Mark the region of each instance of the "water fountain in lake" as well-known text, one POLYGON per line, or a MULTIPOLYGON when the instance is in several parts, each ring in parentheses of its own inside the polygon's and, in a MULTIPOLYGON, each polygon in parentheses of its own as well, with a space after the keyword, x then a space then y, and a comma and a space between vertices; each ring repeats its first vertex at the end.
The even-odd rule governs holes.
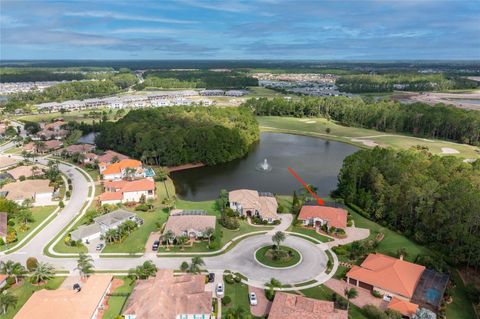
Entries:
POLYGON ((272 167, 268 162, 266 157, 263 162, 257 164, 256 169, 263 172, 268 172, 272 170, 272 167))

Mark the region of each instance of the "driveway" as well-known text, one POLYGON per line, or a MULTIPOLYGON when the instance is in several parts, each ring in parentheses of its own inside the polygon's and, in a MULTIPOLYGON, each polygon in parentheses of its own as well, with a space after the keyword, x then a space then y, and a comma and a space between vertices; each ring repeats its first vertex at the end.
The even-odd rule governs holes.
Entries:
POLYGON ((384 298, 377 298, 372 295, 370 291, 362 288, 353 286, 354 285, 349 284, 345 281, 332 278, 324 283, 326 286, 334 291, 339 295, 344 296, 344 292, 345 288, 350 288, 354 287, 358 292, 358 297, 351 299, 351 303, 361 308, 366 305, 370 304, 382 309, 386 309, 387 302, 382 299, 384 298))
POLYGON ((266 298, 264 289, 259 288, 255 287, 249 286, 249 293, 255 293, 257 298, 258 304, 254 306, 251 305, 250 308, 251 313, 256 317, 263 317, 269 313, 272 303, 266 298))
POLYGON ((356 241, 362 240, 368 238, 370 234, 370 230, 369 229, 353 227, 347 227, 345 230, 347 237, 342 239, 336 239, 333 241, 327 243, 328 247, 330 248, 341 245, 345 245, 350 243, 356 241))
POLYGON ((147 240, 145 247, 145 252, 148 253, 154 253, 154 251, 152 249, 152 248, 154 241, 159 240, 161 233, 159 232, 152 232, 147 240))

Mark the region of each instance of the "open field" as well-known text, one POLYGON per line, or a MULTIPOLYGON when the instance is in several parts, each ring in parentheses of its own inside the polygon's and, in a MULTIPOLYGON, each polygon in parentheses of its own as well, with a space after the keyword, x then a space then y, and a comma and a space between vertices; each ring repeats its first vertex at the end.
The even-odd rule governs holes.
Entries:
POLYGON ((16 307, 9 308, 6 314, 2 318, 12 319, 15 315, 20 309, 27 301, 34 292, 43 289, 53 290, 59 288, 65 279, 65 277, 54 277, 53 279, 49 280, 46 284, 37 286, 32 284, 26 280, 20 283, 18 286, 14 286, 8 289, 11 293, 17 297, 18 299, 16 307))
POLYGON ((269 117, 259 116, 257 119, 260 125, 261 130, 266 131, 304 135, 335 140, 355 145, 361 147, 371 147, 377 145, 384 147, 389 147, 405 149, 418 145, 428 147, 433 154, 444 155, 450 155, 463 158, 474 159, 480 158, 480 149, 474 146, 446 141, 421 138, 405 135, 382 132, 361 128, 345 127, 323 118, 307 118, 279 117, 269 117), (444 153, 445 149, 454 149, 459 153, 451 154, 444 153), (327 128, 331 130, 329 134, 325 133, 327 128))
POLYGON ((395 94, 394 99, 399 100, 406 100, 414 102, 420 102, 427 103, 433 105, 440 103, 450 104, 463 109, 480 110, 480 90, 459 90, 461 91, 437 92, 424 92, 420 93, 414 92, 399 92, 395 94))

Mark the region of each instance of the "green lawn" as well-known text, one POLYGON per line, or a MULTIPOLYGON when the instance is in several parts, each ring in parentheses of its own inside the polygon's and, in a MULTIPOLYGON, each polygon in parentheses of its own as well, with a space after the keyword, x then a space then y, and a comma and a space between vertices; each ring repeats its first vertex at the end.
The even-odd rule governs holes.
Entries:
POLYGON ((8 310, 5 316, 2 316, 2 318, 6 318, 8 319, 13 318, 20 309, 27 301, 34 292, 42 289, 46 289, 53 290, 59 288, 61 284, 62 284, 66 277, 55 277, 47 282, 45 285, 37 286, 33 285, 29 282, 25 281, 18 286, 12 287, 7 289, 18 298, 17 306, 8 310))
MULTIPOLYGON (((414 261, 418 255, 427 255, 434 256, 435 252, 424 246, 418 244, 404 236, 394 231, 380 225, 362 216, 353 210, 349 210, 352 217, 355 222, 355 226, 361 228, 366 228, 370 229, 370 239, 373 239, 379 233, 383 233, 385 236, 378 246, 377 251, 384 254, 395 256, 398 249, 405 248, 407 255, 405 259, 412 262, 414 261)), ((343 259, 343 256, 339 256, 339 259, 343 259)))
POLYGON ((154 212, 135 212, 138 216, 144 220, 144 224, 139 227, 135 230, 123 241, 118 243, 108 244, 106 246, 101 253, 141 253, 145 251, 145 245, 151 232, 158 231, 157 223, 164 223, 167 219, 168 216, 166 211, 158 209, 154 212))
POLYGON ((268 252, 272 250, 272 246, 265 246, 256 251, 255 258, 261 263, 268 266, 273 267, 288 267, 292 266, 296 264, 300 261, 301 257, 300 253, 296 250, 292 248, 285 246, 280 246, 280 249, 284 251, 290 251, 291 255, 288 260, 276 260, 268 256, 268 252))
POLYGON ((0 246, 0 251, 5 250, 15 245, 24 238, 30 233, 41 223, 53 213, 57 206, 45 206, 41 207, 32 207, 31 210, 34 220, 33 222, 29 224, 29 229, 23 232, 19 230, 19 225, 17 221, 14 227, 17 232, 17 241, 4 246, 0 246))
POLYGON ((453 302, 447 306, 447 310, 446 312, 447 318, 458 319, 466 319, 475 318, 475 312, 473 307, 467 296, 465 291, 465 287, 457 271, 455 269, 452 273, 451 278, 456 286, 452 291, 453 302))
POLYGON ((298 233, 302 234, 307 235, 316 239, 320 240, 322 242, 327 242, 332 241, 332 239, 318 233, 313 229, 297 226, 290 226, 288 230, 289 231, 298 233))
POLYGON ((56 118, 63 118, 67 122, 71 121, 80 122, 84 122, 90 125, 95 119, 96 123, 100 121, 100 118, 94 119, 90 117, 84 117, 92 111, 101 112, 105 110, 108 116, 108 109, 96 109, 94 110, 87 110, 67 112, 63 114, 59 112, 48 113, 34 114, 22 116, 15 118, 20 121, 45 122, 49 122, 56 118))
POLYGON ((229 305, 225 306, 222 305, 222 318, 225 318, 226 311, 230 308, 236 308, 241 307, 245 309, 246 313, 250 313, 249 299, 248 292, 248 286, 242 283, 238 283, 230 284, 225 281, 225 296, 230 296, 232 301, 229 305))
POLYGON ((405 149, 416 145, 420 145, 428 147, 432 153, 442 155, 441 147, 446 147, 456 149, 460 153, 451 155, 466 158, 480 158, 479 147, 445 141, 420 138, 406 135, 375 131, 370 129, 358 128, 342 126, 332 121, 329 121, 323 118, 305 118, 281 117, 274 117, 258 116, 257 119, 262 130, 268 131, 298 134, 331 139, 356 145, 362 147, 366 147, 360 142, 354 142, 351 138, 367 137, 366 139, 371 140, 382 146, 405 149), (326 127, 332 131, 328 134, 326 132, 326 127))
MULTIPOLYGON (((322 300, 326 300, 330 301, 332 300, 332 296, 334 292, 329 288, 323 285, 322 285, 302 290, 301 291, 305 296, 310 298, 322 300)), ((349 317, 353 319, 369 319, 363 315, 360 308, 350 303, 349 317)))
POLYGON ((114 295, 117 294, 130 294, 134 287, 134 285, 131 278, 125 277, 117 277, 124 281, 124 284, 113 291, 112 292, 113 295, 109 297, 108 302, 108 309, 104 313, 102 319, 116 319, 120 315, 123 308, 128 298, 128 295, 114 295))

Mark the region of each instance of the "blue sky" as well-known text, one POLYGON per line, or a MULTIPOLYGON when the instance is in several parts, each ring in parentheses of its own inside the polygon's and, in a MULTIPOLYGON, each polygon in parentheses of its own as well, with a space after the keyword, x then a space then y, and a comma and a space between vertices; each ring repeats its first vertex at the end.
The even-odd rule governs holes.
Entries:
POLYGON ((40 1, 0 0, 1 60, 12 59, 232 59, 393 60, 416 59, 480 59, 480 0, 435 1, 431 0, 313 1, 260 0, 256 1, 210 1, 206 0, 146 1, 99 0, 95 1, 40 1))

